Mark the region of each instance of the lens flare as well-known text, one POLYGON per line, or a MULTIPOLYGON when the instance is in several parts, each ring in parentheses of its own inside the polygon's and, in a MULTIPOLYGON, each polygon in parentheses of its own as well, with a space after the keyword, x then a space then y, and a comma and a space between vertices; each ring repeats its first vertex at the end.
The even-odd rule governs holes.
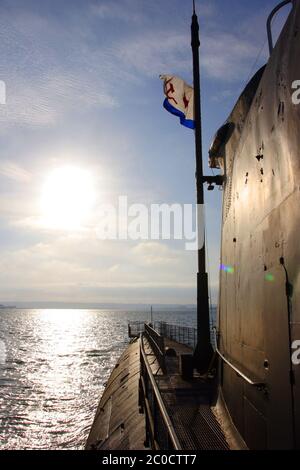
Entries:
POLYGON ((224 265, 222 264, 220 268, 223 271, 229 274, 234 274, 235 270, 236 269, 232 266, 224 265))
POLYGON ((274 275, 273 275, 269 273, 265 275, 265 280, 268 282, 274 282, 275 278, 274 275))

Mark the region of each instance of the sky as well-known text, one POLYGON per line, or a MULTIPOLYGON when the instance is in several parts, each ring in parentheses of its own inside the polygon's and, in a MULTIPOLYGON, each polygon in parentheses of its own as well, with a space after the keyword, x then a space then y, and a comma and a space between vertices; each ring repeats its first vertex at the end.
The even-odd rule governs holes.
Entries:
MULTIPOLYGON (((102 240, 96 235, 100 204, 116 204, 119 196, 126 196, 130 204, 191 204, 195 202, 195 164, 193 132, 179 125, 178 120, 163 109, 163 91, 159 74, 176 74, 192 85, 192 60, 190 42, 191 0, 64 0, 0 0, 0 80, 6 84, 6 104, 0 104, 0 302, 37 302, 177 304, 195 304, 197 257, 195 252, 185 251, 183 241, 143 240, 102 240)), ((207 166, 209 146, 216 131, 224 122, 248 80, 268 58, 265 26, 266 18, 278 0, 198 0, 197 5, 200 24, 203 127, 203 150, 206 172, 211 173, 207 166)), ((220 259, 220 238, 222 191, 217 189, 212 193, 205 192, 208 251, 208 265, 212 303, 217 303, 220 259)), ((275 34, 280 28, 286 11, 274 23, 275 34)))

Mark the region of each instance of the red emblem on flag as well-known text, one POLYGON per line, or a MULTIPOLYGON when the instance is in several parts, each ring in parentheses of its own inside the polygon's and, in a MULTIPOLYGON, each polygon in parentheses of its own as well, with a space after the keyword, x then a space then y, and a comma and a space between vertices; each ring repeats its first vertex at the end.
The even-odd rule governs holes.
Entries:
POLYGON ((174 104, 178 104, 176 100, 176 99, 170 95, 175 93, 175 90, 172 81, 173 77, 165 82, 164 90, 167 97, 170 102, 172 100, 176 103, 174 104), (169 89, 168 87, 169 84, 169 89))

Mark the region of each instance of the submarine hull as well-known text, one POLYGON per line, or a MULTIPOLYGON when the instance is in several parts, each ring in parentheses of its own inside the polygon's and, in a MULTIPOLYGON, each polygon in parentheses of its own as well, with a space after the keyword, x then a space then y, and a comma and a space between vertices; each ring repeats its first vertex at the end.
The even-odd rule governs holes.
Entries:
POLYGON ((220 278, 219 321, 219 348, 226 358, 255 381, 266 384, 264 389, 248 385, 224 360, 221 367, 220 387, 233 421, 250 449, 285 449, 300 448, 300 366, 293 363, 293 347, 300 338, 300 251, 299 238, 300 216, 300 104, 295 103, 294 82, 300 78, 300 46, 300 4, 297 0, 260 80, 256 79, 240 98, 228 119, 233 131, 229 139, 219 146, 218 158, 212 160, 212 166, 222 167, 225 175, 222 233, 222 268, 220 278), (248 99, 252 92, 251 106, 248 99))

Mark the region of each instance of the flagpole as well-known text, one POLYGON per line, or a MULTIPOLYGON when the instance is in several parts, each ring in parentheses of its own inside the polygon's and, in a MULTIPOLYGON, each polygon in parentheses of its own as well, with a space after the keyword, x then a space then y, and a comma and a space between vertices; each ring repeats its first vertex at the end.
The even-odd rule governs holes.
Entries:
MULTIPOLYGON (((203 247, 199 246, 198 253, 197 295, 197 345, 194 356, 195 360, 195 366, 201 374, 207 372, 213 353, 210 337, 209 295, 208 292, 208 275, 206 271, 206 255, 205 236, 203 247)), ((203 173, 202 135, 201 97, 199 51, 200 46, 199 33, 199 25, 195 5, 195 0, 193 0, 193 12, 191 29, 193 60, 194 96, 195 130, 196 175, 197 199, 198 206, 204 207, 204 185, 205 179, 203 173)))

